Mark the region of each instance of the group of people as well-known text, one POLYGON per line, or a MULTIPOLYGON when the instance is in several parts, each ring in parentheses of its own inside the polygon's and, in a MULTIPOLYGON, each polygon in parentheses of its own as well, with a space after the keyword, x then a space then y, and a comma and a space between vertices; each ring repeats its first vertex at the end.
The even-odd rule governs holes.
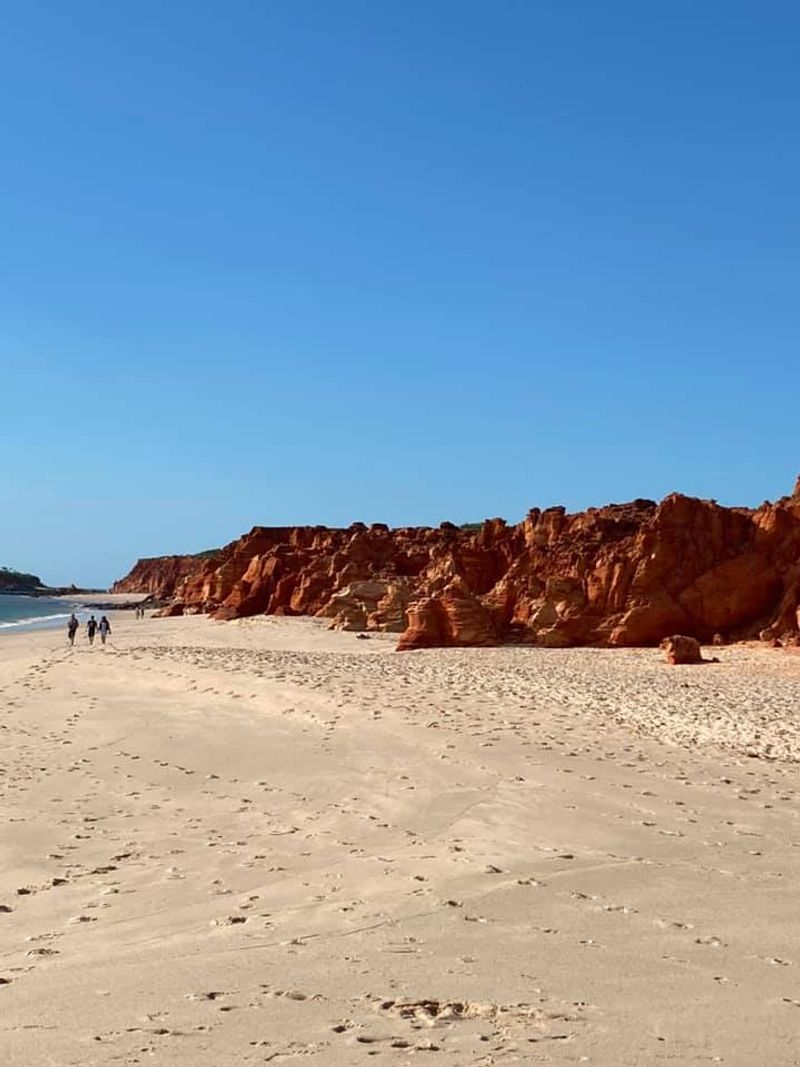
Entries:
MULTIPOLYGON (((98 633, 104 646, 111 633, 111 627, 107 618, 104 614, 98 622, 92 614, 86 624, 86 633, 88 641, 90 645, 94 644, 95 637, 98 633)), ((74 646, 75 640, 80 624, 78 619, 74 613, 70 617, 67 624, 67 633, 70 646, 74 646)))
POLYGON ((145 619, 145 610, 144 606, 137 605, 135 609, 135 615, 136 619, 145 619))

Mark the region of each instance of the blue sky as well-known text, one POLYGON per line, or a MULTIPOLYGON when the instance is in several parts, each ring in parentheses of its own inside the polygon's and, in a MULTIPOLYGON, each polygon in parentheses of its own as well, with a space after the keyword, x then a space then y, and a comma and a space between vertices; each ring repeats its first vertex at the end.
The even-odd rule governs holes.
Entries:
POLYGON ((0 434, 3 511, 0 563, 38 571, 48 581, 107 584, 140 556, 196 550, 226 542, 255 524, 474 521, 498 513, 516 521, 531 506, 564 503, 571 509, 676 490, 747 505, 788 492, 800 467, 797 412, 800 395, 800 144, 798 136, 800 9, 793 3, 462 0, 285 0, 281 2, 28 2, 4 7, 0 52, 0 434))

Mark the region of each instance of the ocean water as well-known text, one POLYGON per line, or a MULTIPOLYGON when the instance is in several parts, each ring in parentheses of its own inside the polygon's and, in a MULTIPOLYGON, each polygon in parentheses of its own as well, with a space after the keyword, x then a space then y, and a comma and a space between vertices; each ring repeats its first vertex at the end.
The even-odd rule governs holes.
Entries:
POLYGON ((68 600, 57 600, 48 598, 7 595, 0 595, 0 634, 31 629, 52 628, 62 626, 66 628, 66 621, 73 610, 81 621, 87 614, 85 608, 70 604, 68 600))

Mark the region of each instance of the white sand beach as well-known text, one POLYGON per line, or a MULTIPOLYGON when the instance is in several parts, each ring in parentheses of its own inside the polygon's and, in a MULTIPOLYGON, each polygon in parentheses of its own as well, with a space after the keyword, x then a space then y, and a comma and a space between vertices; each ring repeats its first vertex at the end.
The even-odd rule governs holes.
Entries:
POLYGON ((0 1062, 9 1067, 133 1064, 206 1067, 252 1064, 586 1064, 622 1067, 656 1064, 792 1065, 800 1063, 800 655, 752 647, 716 649, 720 664, 669 668, 654 650, 477 649, 396 654, 392 637, 330 633, 315 621, 265 618, 216 625, 204 617, 140 621, 119 612, 110 646, 67 648, 62 632, 14 634, 0 638, 0 1062))

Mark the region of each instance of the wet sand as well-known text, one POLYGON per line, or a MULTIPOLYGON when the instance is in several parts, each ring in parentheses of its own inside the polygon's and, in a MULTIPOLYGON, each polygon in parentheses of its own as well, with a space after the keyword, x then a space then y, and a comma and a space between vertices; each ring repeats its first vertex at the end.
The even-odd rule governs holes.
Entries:
POLYGON ((271 1063, 350 1064, 661 1064, 800 1064, 800 791, 800 657, 759 648, 721 648, 719 664, 670 669, 656 651, 497 649, 394 653, 392 637, 330 633, 311 620, 261 619, 219 625, 202 618, 140 621, 120 612, 110 646, 66 648, 62 634, 43 632, 0 637, 0 1059, 10 1067, 156 1063, 202 1067, 271 1063))

